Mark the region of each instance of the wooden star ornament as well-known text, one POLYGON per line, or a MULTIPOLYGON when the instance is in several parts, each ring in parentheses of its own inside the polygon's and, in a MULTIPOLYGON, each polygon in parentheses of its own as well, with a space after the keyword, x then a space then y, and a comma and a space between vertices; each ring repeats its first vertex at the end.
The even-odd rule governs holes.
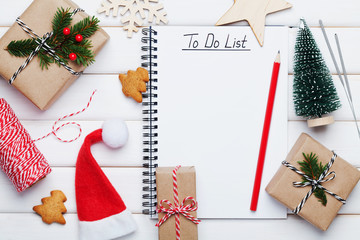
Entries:
POLYGON ((263 46, 264 38, 265 22, 265 18, 267 14, 287 9, 292 7, 292 5, 284 0, 234 0, 233 6, 220 18, 216 24, 217 26, 232 23, 239 21, 246 20, 249 24, 260 45, 263 46))

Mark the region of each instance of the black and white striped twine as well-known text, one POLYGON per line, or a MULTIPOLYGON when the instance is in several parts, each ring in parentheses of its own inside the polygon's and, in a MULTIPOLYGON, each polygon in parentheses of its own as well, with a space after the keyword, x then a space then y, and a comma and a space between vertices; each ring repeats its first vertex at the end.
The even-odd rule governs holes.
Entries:
MULTIPOLYGON (((20 73, 28 64, 40 50, 41 49, 45 50, 48 54, 54 58, 56 62, 60 64, 72 74, 75 75, 80 75, 83 73, 81 72, 77 72, 67 65, 57 56, 55 51, 49 46, 45 42, 52 36, 53 32, 48 33, 44 34, 42 38, 39 36, 31 29, 18 17, 16 21, 19 25, 31 38, 35 39, 35 41, 38 45, 25 61, 18 69, 13 75, 9 81, 9 84, 12 84, 16 78, 20 73)), ((80 8, 76 8, 71 14, 71 16, 79 12, 83 12, 84 10, 80 8)))
POLYGON ((312 187, 306 195, 299 204, 293 211, 294 214, 298 214, 300 212, 308 198, 312 195, 316 188, 322 189, 323 190, 344 204, 346 203, 346 200, 345 200, 336 194, 328 190, 321 185, 321 183, 322 183, 332 180, 336 177, 336 175, 334 171, 330 172, 328 172, 331 167, 333 164, 337 156, 335 152, 333 152, 333 155, 326 168, 322 173, 319 178, 320 179, 315 180, 311 178, 296 168, 286 161, 283 161, 282 164, 287 167, 294 171, 303 177, 308 181, 306 182, 294 182, 293 185, 295 187, 303 187, 310 186, 312 187), (333 175, 330 177, 328 176, 333 175))

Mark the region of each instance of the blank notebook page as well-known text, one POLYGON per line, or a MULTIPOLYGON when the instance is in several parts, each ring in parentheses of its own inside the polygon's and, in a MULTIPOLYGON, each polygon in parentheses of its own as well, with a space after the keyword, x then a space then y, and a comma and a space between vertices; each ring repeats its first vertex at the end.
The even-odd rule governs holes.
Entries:
POLYGON ((286 218, 286 209, 270 197, 264 189, 287 155, 287 113, 288 27, 267 27, 265 31, 265 43, 261 48, 249 27, 166 27, 153 27, 157 34, 157 60, 158 96, 158 166, 195 166, 197 181, 198 218, 286 218), (281 64, 262 181, 257 212, 249 211, 269 89, 273 65, 278 50, 281 50, 281 64))

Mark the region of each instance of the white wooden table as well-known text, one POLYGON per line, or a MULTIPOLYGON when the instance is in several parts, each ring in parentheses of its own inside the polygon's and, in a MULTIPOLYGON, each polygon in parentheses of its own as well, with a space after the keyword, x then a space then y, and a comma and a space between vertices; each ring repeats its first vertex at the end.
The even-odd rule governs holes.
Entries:
MULTIPOLYGON (((53 171, 47 178, 30 189, 20 194, 16 192, 4 174, 0 172, 0 239, 78 239, 78 221, 75 202, 74 179, 76 158, 84 137, 90 132, 100 127, 104 120, 116 117, 120 117, 127 121, 130 133, 129 143, 122 149, 111 151, 102 144, 95 145, 92 150, 95 157, 134 215, 138 226, 137 232, 121 239, 128 240, 157 239, 157 231, 154 221, 141 214, 142 206, 142 138, 141 105, 124 97, 121 91, 121 86, 117 75, 140 66, 140 34, 135 34, 132 39, 128 39, 125 32, 120 28, 120 18, 108 17, 95 13, 102 0, 73 0, 91 15, 95 15, 101 20, 101 24, 112 38, 98 56, 95 64, 87 69, 85 74, 77 80, 51 108, 44 112, 40 111, 24 97, 4 81, 0 80, 0 96, 7 100, 30 133, 34 139, 41 136, 50 130, 53 122, 59 117, 82 108, 87 102, 92 90, 98 89, 91 107, 84 113, 73 118, 81 124, 84 131, 81 140, 68 144, 59 142, 52 136, 36 143, 50 163, 53 171), (32 206, 40 204, 41 199, 55 189, 61 189, 68 197, 66 204, 68 212, 65 216, 67 222, 65 226, 57 224, 48 225, 43 223, 40 217, 32 211, 32 206)), ((319 19, 323 20, 334 47, 333 33, 339 33, 352 89, 356 112, 360 117, 360 44, 360 2, 356 0, 289 0, 293 5, 292 9, 269 15, 266 20, 267 25, 284 25, 296 27, 300 17, 305 17, 317 40, 334 78, 343 107, 334 114, 336 121, 333 125, 324 128, 308 129, 305 121, 295 116, 291 98, 293 50, 296 33, 296 28, 290 29, 289 38, 289 87, 288 150, 302 131, 307 132, 356 166, 360 168, 360 143, 345 95, 337 76, 318 24, 319 19)), ((234 239, 357 239, 360 234, 360 185, 358 185, 327 232, 320 231, 302 219, 289 213, 287 220, 266 220, 204 219, 199 226, 199 240, 234 239)), ((232 4, 233 0, 161 0, 168 14, 169 25, 213 25, 232 4)), ((2 0, 0 7, 0 37, 32 1, 30 0, 18 0, 6 1, 2 0)), ((71 128, 63 131, 61 136, 70 137, 76 135, 75 130, 71 128)))

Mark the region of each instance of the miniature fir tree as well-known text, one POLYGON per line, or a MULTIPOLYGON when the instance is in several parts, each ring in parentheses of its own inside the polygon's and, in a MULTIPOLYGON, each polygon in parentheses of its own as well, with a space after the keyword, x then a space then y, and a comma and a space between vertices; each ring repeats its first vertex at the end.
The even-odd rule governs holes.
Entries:
POLYGON ((296 40, 294 62, 294 72, 293 95, 296 115, 304 117, 308 119, 313 119, 320 118, 324 115, 334 111, 341 107, 340 101, 329 70, 315 41, 311 32, 304 19, 302 19, 296 40))

